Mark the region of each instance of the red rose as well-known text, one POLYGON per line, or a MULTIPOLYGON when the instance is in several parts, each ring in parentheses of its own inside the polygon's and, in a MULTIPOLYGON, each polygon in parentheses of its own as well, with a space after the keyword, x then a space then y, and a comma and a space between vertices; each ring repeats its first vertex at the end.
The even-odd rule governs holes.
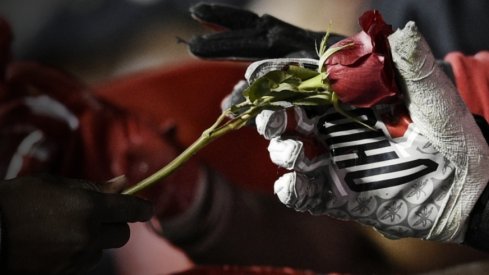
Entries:
POLYGON ((345 39, 331 46, 331 48, 349 45, 333 54, 324 62, 324 68, 328 75, 327 79, 333 90, 338 96, 341 101, 357 107, 371 107, 379 102, 383 102, 396 96, 398 90, 395 80, 394 69, 387 37, 393 32, 392 27, 385 23, 380 13, 374 10, 365 12, 359 19, 359 23, 363 30, 359 33, 351 37, 345 39))

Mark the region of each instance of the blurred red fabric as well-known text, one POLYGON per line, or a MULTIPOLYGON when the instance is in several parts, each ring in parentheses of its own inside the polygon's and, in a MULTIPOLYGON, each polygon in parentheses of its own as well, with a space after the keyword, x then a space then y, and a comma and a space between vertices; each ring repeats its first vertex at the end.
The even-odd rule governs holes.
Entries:
POLYGON ((483 116, 489 122, 489 51, 482 51, 472 56, 467 56, 460 52, 453 52, 448 54, 445 58, 451 65, 455 78, 456 85, 465 103, 473 114, 477 114, 483 116))
MULTIPOLYGON (((190 60, 184 63, 159 69, 154 69, 133 74, 121 76, 95 86, 94 89, 97 96, 125 110, 139 118, 149 121, 162 129, 176 126, 176 141, 184 146, 188 146, 199 137, 203 130, 207 129, 216 120, 220 113, 220 103, 225 96, 231 92, 233 87, 244 75, 247 63, 240 63, 201 61, 190 60)), ((272 192, 277 169, 269 160, 266 148, 268 143, 258 135, 253 127, 246 127, 222 137, 197 154, 196 158, 201 159, 212 168, 220 172, 232 182, 256 191, 272 192)))

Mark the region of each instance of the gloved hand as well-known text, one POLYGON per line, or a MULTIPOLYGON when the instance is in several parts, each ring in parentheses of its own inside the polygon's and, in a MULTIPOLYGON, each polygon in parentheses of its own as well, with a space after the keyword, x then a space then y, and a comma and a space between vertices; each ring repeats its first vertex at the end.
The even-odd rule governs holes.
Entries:
MULTIPOLYGON (((296 108, 278 112, 265 111, 256 118, 257 130, 267 138, 271 139, 269 149, 272 162, 293 171, 284 175, 275 182, 275 193, 284 204, 299 211, 308 211, 317 215, 326 214, 339 219, 356 221, 373 226, 390 238, 415 237, 434 240, 462 242, 471 212, 489 179, 489 149, 484 138, 453 84, 438 66, 425 41, 412 21, 403 30, 399 30, 389 37, 391 51, 404 94, 405 105, 376 104, 373 108, 361 108, 349 110, 353 115, 376 130, 371 130, 342 116, 331 108, 319 115, 301 108, 296 108), (405 106, 408 112, 402 112, 405 106)), ((249 78, 262 73, 259 69, 269 69, 266 65, 258 66, 249 66, 257 71, 248 72, 249 78)))
MULTIPOLYGON (((92 268, 101 258, 103 249, 120 247, 126 243, 129 238, 129 231, 128 222, 140 222, 148 220, 152 214, 152 207, 150 203, 136 197, 116 194, 102 193, 99 185, 87 181, 47 176, 38 177, 23 177, 0 182, 1 248, 2 270, 8 274, 83 274, 92 268)), ((122 188, 112 185, 103 185, 107 188, 122 188)))
MULTIPOLYGON (((313 57, 317 56, 315 46, 318 46, 325 33, 305 30, 287 23, 267 14, 260 16, 252 12, 229 6, 214 4, 200 3, 190 8, 191 15, 197 20, 219 31, 215 33, 206 34, 192 38, 189 42, 190 53, 202 58, 225 59, 258 59, 290 56, 301 57, 313 57)), ((332 33, 328 42, 332 44, 345 37, 332 33)))

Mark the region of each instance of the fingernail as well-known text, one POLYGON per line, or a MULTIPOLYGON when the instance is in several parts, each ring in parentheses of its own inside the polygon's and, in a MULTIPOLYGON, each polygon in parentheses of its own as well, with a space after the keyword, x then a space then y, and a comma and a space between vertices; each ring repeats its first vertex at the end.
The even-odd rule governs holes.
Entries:
POLYGON ((103 186, 103 188, 104 192, 113 193, 118 193, 122 191, 128 182, 128 180, 126 176, 125 175, 121 175, 108 180, 103 186))
POLYGON ((125 175, 121 175, 116 177, 115 177, 107 181, 108 183, 115 184, 125 184, 127 181, 127 179, 125 175))

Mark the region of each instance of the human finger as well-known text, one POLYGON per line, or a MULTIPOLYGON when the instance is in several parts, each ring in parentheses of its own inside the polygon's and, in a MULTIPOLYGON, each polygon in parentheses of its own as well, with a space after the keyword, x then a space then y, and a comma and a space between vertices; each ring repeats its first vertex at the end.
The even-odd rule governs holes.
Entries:
POLYGON ((37 176, 44 181, 50 183, 61 186, 76 189, 82 189, 86 190, 91 191, 101 192, 101 188, 99 184, 95 182, 83 179, 73 178, 67 178, 51 174, 41 174, 37 176))
POLYGON ((129 239, 130 235, 130 231, 128 223, 103 223, 101 226, 98 243, 100 248, 104 249, 113 248, 117 248, 121 247, 126 244, 129 239))
POLYGON ((115 177, 105 182, 100 184, 101 191, 105 193, 119 193, 123 191, 127 185, 128 184, 128 180, 126 176, 125 175, 121 175, 116 177, 115 177))
POLYGON ((149 220, 154 212, 150 202, 131 195, 109 194, 100 194, 97 204, 98 211, 98 216, 101 222, 106 223, 131 222, 141 222, 149 220))

